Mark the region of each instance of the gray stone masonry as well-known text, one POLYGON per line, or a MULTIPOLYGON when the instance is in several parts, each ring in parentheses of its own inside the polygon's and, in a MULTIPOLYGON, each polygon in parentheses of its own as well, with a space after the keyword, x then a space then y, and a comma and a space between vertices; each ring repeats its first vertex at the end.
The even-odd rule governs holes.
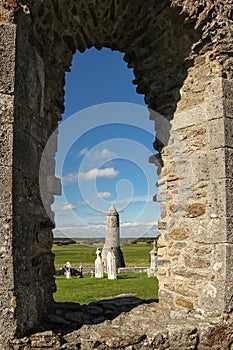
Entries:
MULTIPOLYGON (((233 141, 233 94, 232 53, 233 47, 232 0, 155 0, 143 1, 105 0, 101 1, 71 0, 64 1, 48 0, 0 0, 0 7, 0 189, 1 206, 0 215, 0 348, 5 349, 29 349, 46 347, 50 349, 147 349, 220 349, 232 348, 231 315, 233 307, 233 189, 233 163, 232 159, 233 141), (73 54, 78 50, 82 52, 94 46, 98 49, 104 47, 124 52, 124 59, 134 71, 136 91, 143 94, 151 113, 150 119, 155 120, 156 138, 154 144, 157 154, 149 159, 157 165, 160 178, 157 200, 161 202, 161 220, 159 224, 158 258, 159 304, 152 310, 146 305, 135 307, 132 313, 119 315, 116 322, 107 321, 98 325, 87 323, 79 332, 78 325, 76 331, 60 343, 59 336, 52 333, 25 338, 25 345, 17 339, 44 322, 46 316, 54 310, 53 294, 56 288, 54 278, 54 257, 51 251, 54 222, 51 207, 55 194, 59 193, 59 181, 55 177, 56 132, 51 142, 49 154, 40 168, 42 154, 48 140, 57 127, 64 109, 64 96, 65 72, 70 70, 73 54), (133 322, 122 332, 122 326, 129 322, 128 316, 133 322)), ((97 324, 102 308, 92 315, 97 324)))
POLYGON ((104 266, 105 271, 106 273, 107 260, 107 256, 108 252, 112 250, 115 256, 116 260, 116 268, 125 267, 124 257, 122 251, 120 247, 120 229, 119 214, 113 205, 109 208, 109 209, 106 215, 106 219, 105 226, 106 226, 105 233, 105 243, 102 252, 102 259, 104 266))

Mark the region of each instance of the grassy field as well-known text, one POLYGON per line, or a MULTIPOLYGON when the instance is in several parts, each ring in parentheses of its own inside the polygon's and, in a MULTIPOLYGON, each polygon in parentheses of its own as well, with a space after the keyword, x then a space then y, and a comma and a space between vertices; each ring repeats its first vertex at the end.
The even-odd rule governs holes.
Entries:
POLYGON ((85 275, 82 279, 75 277, 71 279, 67 279, 63 276, 56 277, 57 291, 54 295, 55 301, 60 302, 77 302, 81 304, 87 304, 94 301, 126 296, 134 296, 143 299, 157 299, 158 295, 158 285, 156 277, 147 277, 146 273, 123 273, 118 275, 117 280, 108 280, 106 276, 102 279, 91 278, 90 275, 85 275))
MULTIPOLYGON (((113 298, 123 296, 134 296, 143 299, 157 299, 158 295, 158 284, 156 276, 148 278, 146 273, 122 273, 117 275, 117 280, 108 280, 107 275, 102 279, 91 278, 91 274, 85 274, 83 278, 74 277, 71 279, 66 279, 65 276, 57 276, 56 278, 57 292, 53 295, 56 302, 77 302, 81 304, 87 304, 94 301, 113 298)), ((94 266, 96 246, 87 246, 80 244, 75 244, 64 246, 59 246, 54 243, 53 250, 55 254, 55 266, 57 269, 64 265, 69 260, 73 266, 79 266, 80 262, 85 266, 94 266)), ((122 247, 126 264, 126 266, 136 266, 145 267, 150 265, 149 259, 150 255, 149 253, 152 247, 144 244, 133 244, 131 245, 126 245, 122 247)))
MULTIPOLYGON (((83 266, 90 266, 94 265, 96 254, 95 254, 97 246, 88 246, 77 243, 65 246, 53 245, 53 251, 55 254, 55 266, 58 268, 62 267, 69 260, 73 266, 79 266, 80 262, 81 262, 83 266)), ((130 267, 135 266, 144 267, 149 266, 150 262, 150 252, 152 248, 152 245, 142 244, 129 244, 121 247, 124 255, 126 266, 130 267)))

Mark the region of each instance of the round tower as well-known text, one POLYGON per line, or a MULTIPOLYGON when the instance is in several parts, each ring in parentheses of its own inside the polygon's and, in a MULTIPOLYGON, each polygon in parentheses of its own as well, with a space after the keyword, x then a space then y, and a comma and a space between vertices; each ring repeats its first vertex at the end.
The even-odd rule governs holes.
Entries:
POLYGON ((105 236, 105 243, 102 252, 102 258, 104 265, 106 269, 106 265, 107 253, 112 249, 115 255, 117 268, 121 267, 125 267, 125 264, 123 254, 120 248, 120 237, 119 218, 119 214, 113 205, 111 205, 106 215, 106 221, 105 225, 106 229, 105 236))

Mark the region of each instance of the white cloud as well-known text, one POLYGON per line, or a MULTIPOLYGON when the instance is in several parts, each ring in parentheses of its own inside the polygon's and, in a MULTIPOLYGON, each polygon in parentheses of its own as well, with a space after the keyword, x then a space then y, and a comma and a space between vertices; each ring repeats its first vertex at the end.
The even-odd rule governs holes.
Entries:
POLYGON ((95 197, 100 199, 104 198, 108 198, 111 197, 111 193, 109 192, 100 192, 96 194, 95 197))
POLYGON ((119 171, 115 169, 112 167, 108 168, 106 168, 102 169, 94 168, 86 172, 81 172, 78 174, 78 178, 80 179, 87 180, 93 180, 96 178, 113 178, 117 176, 119 172, 119 171))
POLYGON ((93 180, 97 178, 112 178, 116 177, 119 173, 120 172, 112 167, 108 167, 103 169, 94 168, 86 172, 72 173, 69 174, 62 178, 62 184, 65 185, 70 184, 76 182, 81 179, 86 180, 86 181, 93 180))
POLYGON ((94 221, 89 223, 90 227, 97 226, 102 226, 100 227, 105 228, 105 222, 100 222, 96 221, 95 223, 94 221))
POLYGON ((84 200, 82 201, 78 201, 77 204, 82 206, 89 205, 90 205, 91 202, 88 200, 84 200))
POLYGON ((65 185, 73 183, 78 181, 78 173, 71 173, 62 178, 62 184, 65 185))
POLYGON ((157 222, 149 222, 145 223, 134 221, 130 222, 123 222, 121 223, 121 227, 144 227, 146 229, 150 228, 154 226, 157 226, 157 222))
POLYGON ((87 147, 86 147, 82 149, 78 152, 78 156, 82 156, 86 155, 89 151, 87 147))
MULTIPOLYGON (((90 238, 105 237, 105 222, 96 222, 88 223, 85 225, 73 224, 75 225, 65 225, 57 226, 55 230, 54 229, 55 236, 63 236, 72 238, 79 237, 86 238, 90 238)), ((156 229, 156 223, 154 222, 147 223, 131 222, 120 223, 121 233, 121 238, 129 238, 133 239, 143 237, 155 237, 157 232, 156 229)))
POLYGON ((102 149, 101 151, 97 151, 95 154, 95 158, 98 159, 111 159, 115 157, 116 157, 116 153, 113 152, 106 148, 102 149))
POLYGON ((151 199, 153 199, 153 195, 146 195, 142 196, 136 196, 123 199, 124 200, 120 200, 119 199, 118 204, 132 204, 143 203, 150 202, 154 201, 151 199))
POLYGON ((106 216, 106 212, 98 211, 93 212, 91 215, 94 216, 106 216))
POLYGON ((52 206, 52 210, 56 211, 54 212, 61 211, 67 211, 72 210, 76 208, 76 205, 73 204, 68 202, 61 202, 57 204, 53 204, 52 206))
POLYGON ((135 221, 136 222, 125 222, 121 223, 121 227, 136 227, 140 225, 140 223, 135 221))

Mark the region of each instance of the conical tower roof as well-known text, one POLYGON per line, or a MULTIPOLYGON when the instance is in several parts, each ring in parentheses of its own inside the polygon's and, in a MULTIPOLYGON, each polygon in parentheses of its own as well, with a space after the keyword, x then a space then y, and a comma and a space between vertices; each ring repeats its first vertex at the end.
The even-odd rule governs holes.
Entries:
POLYGON ((115 205, 111 205, 108 211, 108 214, 118 214, 118 213, 115 207, 113 206, 115 205))

